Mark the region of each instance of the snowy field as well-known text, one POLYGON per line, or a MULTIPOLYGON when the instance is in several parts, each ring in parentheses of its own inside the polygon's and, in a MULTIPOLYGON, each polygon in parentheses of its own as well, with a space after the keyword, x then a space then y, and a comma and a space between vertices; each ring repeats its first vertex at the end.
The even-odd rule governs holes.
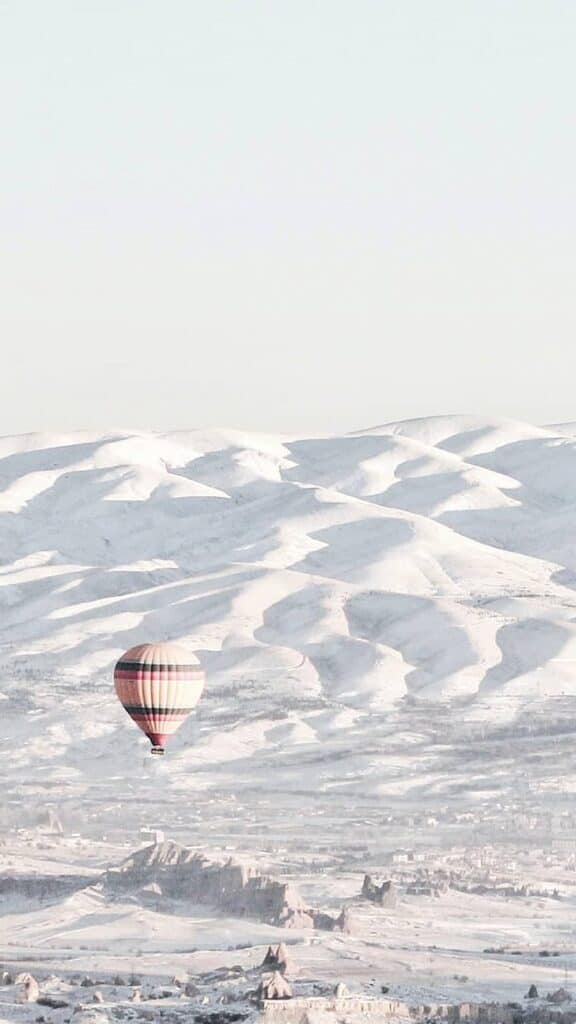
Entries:
MULTIPOLYGON (((289 941, 297 985, 346 983, 352 991, 378 995, 383 985, 401 1000, 522 1000, 532 982, 542 994, 563 987, 576 992, 576 425, 541 427, 461 416, 408 421, 335 437, 289 438, 210 430, 168 434, 34 435, 0 439, 1 880, 0 958, 7 969, 67 979, 77 974, 137 973, 160 985, 179 972, 193 978, 225 965, 257 966, 269 942, 289 941), (110 898, 100 876, 144 843, 147 827, 214 857, 235 856, 297 886, 306 899, 331 913, 347 906, 355 924, 351 935, 283 929, 180 902, 110 898), (171 742, 164 760, 149 758, 147 742, 115 700, 111 670, 120 653, 136 643, 167 638, 192 646, 208 679, 198 711, 171 742), (359 898, 364 873, 395 881, 397 904, 382 908, 359 898)), ((19 1005, 10 986, 0 989, 4 1020, 36 1021, 39 1007, 19 1005)), ((52 1010, 45 1020, 63 1021, 71 1011, 52 1010)))

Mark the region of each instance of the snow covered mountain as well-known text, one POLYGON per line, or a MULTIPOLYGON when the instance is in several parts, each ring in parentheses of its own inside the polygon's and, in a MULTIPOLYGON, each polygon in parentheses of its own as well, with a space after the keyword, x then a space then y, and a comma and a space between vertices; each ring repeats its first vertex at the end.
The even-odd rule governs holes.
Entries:
MULTIPOLYGON (((346 436, 284 438, 217 430, 153 434, 30 435, 0 439, 0 643, 2 706, 1 778, 10 792, 45 801, 47 777, 63 797, 111 793, 121 776, 128 788, 142 778, 146 742, 115 700, 111 675, 114 661, 128 646, 148 640, 171 639, 192 645, 208 673, 200 714, 181 729, 160 767, 165 794, 178 795, 184 787, 230 791, 269 784, 288 792, 301 788, 403 798, 489 797, 498 787, 488 780, 494 765, 474 756, 474 738, 495 730, 550 730, 550 722, 571 721, 576 690, 576 440, 571 423, 545 429, 516 422, 449 416, 387 424, 346 436)), ((527 753, 520 750, 500 766, 512 781, 524 779, 527 753)), ((566 786, 575 768, 571 747, 562 767, 566 786)))

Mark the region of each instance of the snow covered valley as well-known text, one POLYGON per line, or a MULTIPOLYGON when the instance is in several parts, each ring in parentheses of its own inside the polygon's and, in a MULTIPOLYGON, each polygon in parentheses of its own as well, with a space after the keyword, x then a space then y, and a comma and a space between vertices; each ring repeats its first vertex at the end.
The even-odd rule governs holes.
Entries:
MULTIPOLYGON (((228 431, 17 437, 0 439, 0 590, 1 736, 0 957, 7 972, 30 971, 49 990, 65 987, 67 1007, 44 1009, 18 1000, 14 984, 0 988, 1 1016, 22 1021, 128 1017, 158 1020, 160 1002, 131 1003, 134 985, 109 985, 103 1003, 74 1013, 81 978, 142 977, 150 992, 184 974, 201 994, 172 993, 161 1005, 202 1015, 225 1005, 219 969, 256 970, 269 944, 288 943, 294 993, 329 992, 341 981, 353 993, 414 1003, 512 1001, 522 1004, 532 983, 542 997, 563 988, 576 999, 576 682, 576 426, 543 427, 459 416, 396 423, 335 438, 283 438, 228 431), (102 879, 157 833, 214 861, 231 859, 295 888, 306 906, 350 919, 344 932, 276 923, 160 890, 116 892, 102 879), (159 760, 149 757, 147 742, 115 699, 111 673, 117 657, 134 643, 164 638, 192 646, 203 664, 207 681, 202 701, 159 760), (395 900, 381 906, 360 895, 365 874, 394 883, 395 900)), ((229 1000, 239 1013, 258 1012, 229 1000)))

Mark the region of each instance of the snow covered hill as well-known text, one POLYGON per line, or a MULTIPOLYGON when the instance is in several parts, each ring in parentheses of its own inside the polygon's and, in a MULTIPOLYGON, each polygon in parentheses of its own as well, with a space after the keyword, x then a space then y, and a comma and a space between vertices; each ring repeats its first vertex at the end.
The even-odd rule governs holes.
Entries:
MULTIPOLYGON (((45 801, 48 783, 78 798, 112 793, 120 777, 128 789, 153 770, 162 778, 165 795, 209 788, 232 793, 268 784, 287 792, 301 788, 422 800, 476 790, 478 800, 496 792, 484 754, 475 758, 474 737, 511 728, 535 731, 572 718, 576 684, 576 441, 573 424, 543 429, 516 422, 449 416, 387 424, 341 437, 285 438, 215 430, 154 434, 30 435, 0 439, 0 649, 3 707, 0 775, 11 793, 45 801), (200 713, 182 728, 162 765, 142 768, 146 742, 114 699, 111 674, 116 657, 133 644, 161 638, 184 642, 196 649, 208 676, 200 713)), ((524 779, 527 753, 520 750, 501 767, 511 781, 524 779)), ((563 766, 565 784, 575 777, 571 747, 563 766)))

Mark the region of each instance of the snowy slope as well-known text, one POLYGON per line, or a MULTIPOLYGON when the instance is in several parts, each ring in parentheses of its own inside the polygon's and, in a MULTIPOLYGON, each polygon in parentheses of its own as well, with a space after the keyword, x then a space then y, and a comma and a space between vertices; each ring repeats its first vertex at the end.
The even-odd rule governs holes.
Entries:
MULTIPOLYGON (((485 722, 488 728, 533 715, 546 720, 563 701, 575 696, 576 634, 576 439, 567 431, 459 415, 395 423, 338 437, 284 438, 216 430, 150 434, 31 435, 0 439, 0 655, 3 707, 0 771, 10 787, 26 783, 33 799, 42 793, 46 772, 62 793, 108 792, 117 777, 138 779, 146 742, 114 700, 110 675, 115 660, 128 646, 149 639, 175 639, 196 648, 207 673, 207 689, 197 718, 184 725, 160 771, 168 794, 189 787, 258 785, 272 766, 275 785, 288 791, 302 785, 302 764, 323 766, 313 785, 381 794, 451 793, 455 775, 437 777, 439 753, 429 745, 465 723, 485 722)), ((464 761, 459 768, 468 788, 485 783, 464 761)), ((521 759, 506 770, 523 774, 521 759)))

